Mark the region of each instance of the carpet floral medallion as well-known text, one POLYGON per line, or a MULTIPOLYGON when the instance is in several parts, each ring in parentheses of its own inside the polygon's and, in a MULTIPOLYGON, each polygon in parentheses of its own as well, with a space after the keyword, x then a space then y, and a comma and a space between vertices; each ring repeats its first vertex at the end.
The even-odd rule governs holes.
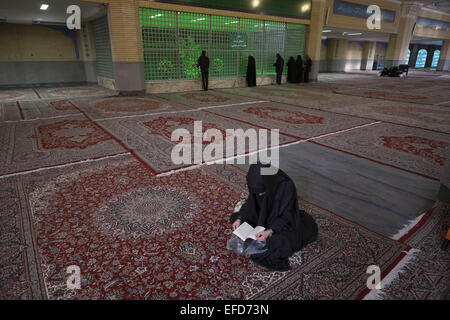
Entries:
POLYGON ((10 178, 2 183, 0 192, 2 228, 7 224, 14 227, 12 232, 0 236, 1 252, 0 297, 10 299, 37 297, 52 299, 357 299, 366 286, 368 265, 377 264, 384 273, 391 269, 410 247, 375 233, 305 201, 301 201, 301 206, 315 218, 319 226, 319 240, 291 257, 292 270, 288 272, 267 272, 246 258, 226 251, 226 243, 232 232, 228 219, 238 201, 245 196, 245 173, 230 165, 215 165, 157 178, 144 166, 129 155, 95 163, 86 163, 10 178), (80 290, 67 288, 68 270, 69 266, 79 266, 81 274, 80 290))
POLYGON ((203 102, 210 103, 208 102, 217 103, 221 103, 226 102, 230 100, 230 98, 216 94, 202 93, 192 92, 194 93, 184 93, 179 96, 186 99, 191 99, 198 102, 203 102))
POLYGON ((137 97, 105 97, 93 99, 77 99, 72 101, 81 112, 85 112, 87 116, 88 116, 95 120, 101 120, 106 118, 127 117, 164 112, 168 113, 177 111, 178 110, 182 110, 185 108, 170 105, 168 102, 155 96, 141 96, 137 97))
POLYGON ((278 120, 286 123, 297 124, 319 124, 323 123, 324 118, 304 113, 305 112, 284 110, 276 107, 269 106, 267 107, 251 107, 247 108, 243 111, 247 113, 256 115, 264 119, 269 119, 278 120))
POLYGON ((55 110, 60 111, 73 110, 77 110, 77 109, 73 103, 69 100, 67 99, 65 99, 61 100, 49 101, 49 106, 53 107, 55 110))
POLYGON ((0 123, 0 175, 30 170, 55 165, 59 165, 71 162, 111 155, 124 152, 124 149, 98 126, 91 121, 82 116, 69 116, 64 119, 46 119, 35 121, 12 123, 0 123))
POLYGON ((60 149, 58 148, 72 149, 76 148, 81 149, 86 149, 87 147, 95 145, 104 141, 111 140, 111 137, 98 127, 88 120, 63 120, 58 122, 39 125, 37 128, 37 134, 30 137, 37 139, 43 149, 60 149))
POLYGON ((17 91, 3 91, 5 92, 0 92, 0 100, 4 101, 9 100, 17 100, 21 98, 23 98, 24 95, 23 92, 17 91))
POLYGON ((37 99, 38 97, 33 89, 23 89, 19 90, 0 90, 0 103, 3 102, 11 101, 26 100, 30 100, 37 99))
POLYGON ((220 92, 216 90, 212 90, 205 92, 184 92, 180 93, 160 94, 156 94, 155 96, 166 100, 174 104, 179 104, 189 108, 195 109, 200 107, 219 106, 224 105, 246 103, 246 102, 255 101, 255 99, 244 97, 238 96, 228 93, 224 92, 220 92))
POLYGON ((314 142, 340 150, 352 153, 358 156, 364 157, 423 175, 435 179, 439 180, 444 163, 447 156, 447 152, 450 145, 450 137, 448 134, 433 132, 425 130, 385 123, 382 123, 340 134, 338 137, 332 136, 321 138, 314 142))

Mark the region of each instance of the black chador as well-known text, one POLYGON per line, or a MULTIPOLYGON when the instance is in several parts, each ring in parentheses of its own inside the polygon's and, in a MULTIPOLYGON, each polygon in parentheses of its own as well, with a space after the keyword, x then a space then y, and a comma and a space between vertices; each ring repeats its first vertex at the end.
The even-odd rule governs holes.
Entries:
POLYGON ((287 81, 290 83, 296 83, 297 79, 297 73, 298 75, 296 61, 295 62, 294 57, 291 56, 287 64, 288 70, 287 77, 287 81))
POLYGON ((304 74, 303 65, 303 61, 301 55, 298 55, 297 58, 296 62, 297 68, 297 81, 295 82, 299 83, 303 82, 304 74))
POLYGON ((256 86, 256 65, 255 60, 253 56, 249 56, 248 59, 247 71, 246 75, 246 79, 249 87, 256 86))
POLYGON ((311 70, 312 65, 312 61, 310 57, 308 55, 305 60, 304 77, 304 82, 309 82, 309 74, 311 70))
POLYGON ((254 255, 250 257, 254 262, 270 270, 287 271, 290 267, 288 258, 295 252, 303 248, 308 244, 317 240, 318 228, 313 218, 304 211, 299 209, 296 188, 291 178, 280 169, 275 175, 261 175, 261 171, 262 163, 257 164, 252 164, 246 177, 249 191, 249 195, 247 201, 242 205, 241 209, 230 217, 231 224, 239 218, 241 223, 246 222, 253 226, 264 226, 266 230, 270 229, 274 232, 266 239, 266 245, 267 251, 254 255))

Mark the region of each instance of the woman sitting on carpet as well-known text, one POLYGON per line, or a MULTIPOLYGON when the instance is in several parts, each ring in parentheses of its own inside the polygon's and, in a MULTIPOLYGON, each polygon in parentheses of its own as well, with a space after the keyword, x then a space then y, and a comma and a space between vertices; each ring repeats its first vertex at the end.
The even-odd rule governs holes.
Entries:
POLYGON ((234 230, 239 227, 241 223, 246 222, 254 227, 263 226, 266 230, 256 234, 257 241, 265 241, 267 250, 262 253, 251 256, 252 261, 271 270, 282 271, 290 270, 289 257, 294 253, 317 239, 318 228, 313 218, 304 211, 299 209, 296 189, 294 183, 288 175, 279 169, 275 175, 261 175, 261 167, 266 166, 259 163, 252 164, 246 177, 249 191, 248 199, 242 206, 239 211, 234 213, 230 218, 234 230))

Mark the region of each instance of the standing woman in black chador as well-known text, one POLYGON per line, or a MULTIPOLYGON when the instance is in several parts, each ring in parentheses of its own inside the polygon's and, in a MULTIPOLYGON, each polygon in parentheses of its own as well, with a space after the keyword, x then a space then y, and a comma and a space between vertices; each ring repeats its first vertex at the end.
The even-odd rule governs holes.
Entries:
POLYGON ((303 61, 301 55, 298 55, 297 58, 296 62, 297 68, 297 78, 296 83, 300 83, 303 82, 304 76, 303 61))
POLYGON ((249 87, 257 86, 256 85, 256 65, 255 60, 253 56, 249 56, 248 59, 248 63, 246 77, 247 82, 249 87))
POLYGON ((287 80, 290 83, 295 83, 297 79, 297 68, 296 63, 294 59, 295 58, 291 56, 287 64, 288 67, 287 80))
POLYGON ((305 68, 304 73, 305 71, 304 78, 304 82, 309 82, 309 74, 311 70, 312 65, 312 61, 310 57, 308 56, 306 56, 305 64, 305 68))
POLYGON ((234 231, 241 223, 246 222, 254 227, 263 226, 265 230, 256 234, 257 241, 265 242, 266 251, 249 256, 254 262, 270 270, 283 271, 290 270, 289 257, 295 252, 303 248, 317 239, 318 228, 313 218, 304 211, 299 209, 296 188, 290 177, 280 169, 274 175, 261 175, 261 168, 269 166, 259 163, 251 165, 246 177, 249 191, 248 199, 242 206, 239 211, 234 213, 230 218, 234 231))

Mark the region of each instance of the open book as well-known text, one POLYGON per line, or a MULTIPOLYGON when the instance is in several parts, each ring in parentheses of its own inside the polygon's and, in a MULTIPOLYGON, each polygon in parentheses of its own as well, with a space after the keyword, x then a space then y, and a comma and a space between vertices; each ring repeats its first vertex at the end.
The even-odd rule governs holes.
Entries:
POLYGON ((265 230, 265 228, 261 226, 258 226, 254 228, 250 225, 248 223, 244 222, 235 230, 234 230, 233 234, 234 234, 244 241, 248 238, 252 239, 257 240, 255 236, 258 233, 265 230))

